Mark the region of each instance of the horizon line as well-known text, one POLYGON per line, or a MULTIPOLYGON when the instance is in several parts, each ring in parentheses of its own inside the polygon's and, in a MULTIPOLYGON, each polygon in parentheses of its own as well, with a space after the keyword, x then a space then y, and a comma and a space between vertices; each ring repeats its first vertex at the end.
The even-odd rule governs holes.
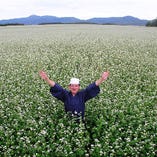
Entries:
POLYGON ((80 18, 73 16, 62 16, 48 15, 44 15, 30 14, 32 15, 18 17, 8 18, 6 18, 0 19, 0 21, 3 20, 9 20, 13 19, 26 18, 33 16, 43 17, 44 16, 50 16, 60 18, 71 18, 69 17, 74 18, 76 18, 80 20, 87 20, 95 18, 113 18, 128 17, 132 17, 142 20, 146 20, 150 21, 152 20, 145 19, 130 15, 118 16, 114 16, 102 17, 98 16, 100 17, 94 17, 88 18, 84 19, 86 18, 82 19, 84 18, 80 18))

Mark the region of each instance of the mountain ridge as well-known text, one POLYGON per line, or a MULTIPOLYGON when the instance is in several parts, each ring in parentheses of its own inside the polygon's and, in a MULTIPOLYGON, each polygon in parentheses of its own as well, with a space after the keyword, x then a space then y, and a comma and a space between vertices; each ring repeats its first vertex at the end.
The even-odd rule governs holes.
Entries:
POLYGON ((31 25, 48 24, 59 23, 63 24, 70 23, 86 23, 103 24, 107 24, 124 25, 137 25, 141 26, 146 25, 146 24, 149 20, 140 19, 136 17, 131 16, 115 17, 104 17, 99 18, 99 17, 87 19, 88 20, 82 20, 78 18, 72 17, 60 17, 47 15, 41 16, 35 15, 31 15, 27 17, 16 18, 3 20, 0 20, 0 24, 2 25, 11 24, 16 24, 31 25))

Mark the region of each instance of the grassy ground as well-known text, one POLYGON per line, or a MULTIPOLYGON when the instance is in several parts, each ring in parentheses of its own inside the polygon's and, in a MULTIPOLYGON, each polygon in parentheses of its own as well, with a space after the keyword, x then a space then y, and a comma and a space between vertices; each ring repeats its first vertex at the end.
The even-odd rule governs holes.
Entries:
POLYGON ((0 151, 2 156, 102 156, 155 156, 157 153, 157 73, 157 32, 156 28, 152 28, 128 26, 79 25, 48 25, 46 26, 26 26, 0 27, 0 101, 0 151), (39 78, 38 73, 42 69, 49 73, 50 78, 66 88, 71 77, 78 77, 81 81, 81 88, 85 88, 90 83, 98 79, 103 71, 110 70, 110 76, 108 80, 101 85, 101 92, 98 97, 91 100, 86 103, 86 127, 82 124, 75 124, 72 120, 68 120, 65 114, 63 104, 50 95, 48 85, 39 78))

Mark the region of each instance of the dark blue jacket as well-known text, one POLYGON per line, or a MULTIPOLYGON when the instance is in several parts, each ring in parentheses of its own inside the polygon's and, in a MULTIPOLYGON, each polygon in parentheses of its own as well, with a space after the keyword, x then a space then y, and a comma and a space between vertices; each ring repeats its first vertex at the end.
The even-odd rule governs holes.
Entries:
POLYGON ((99 86, 96 86, 95 82, 94 82, 84 89, 79 91, 74 97, 71 92, 66 90, 67 89, 63 89, 60 85, 56 83, 55 86, 50 88, 50 91, 53 96, 60 100, 64 103, 65 111, 74 115, 81 116, 84 118, 85 106, 85 102, 90 99, 96 96, 97 96, 100 91, 100 90, 99 86))

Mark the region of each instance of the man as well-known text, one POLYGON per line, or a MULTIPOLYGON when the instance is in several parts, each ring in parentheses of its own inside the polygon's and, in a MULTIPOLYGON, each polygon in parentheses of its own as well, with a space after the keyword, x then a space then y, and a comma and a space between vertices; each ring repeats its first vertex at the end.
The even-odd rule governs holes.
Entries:
POLYGON ((85 106, 85 102, 90 99, 96 96, 97 96, 100 91, 99 85, 107 79, 109 75, 109 72, 103 72, 103 73, 99 79, 92 83, 84 89, 82 90, 80 90, 80 86, 79 79, 75 78, 73 78, 70 80, 69 87, 69 91, 65 89, 64 89, 57 83, 56 83, 52 80, 50 80, 46 73, 44 71, 40 71, 39 74, 41 78, 47 82, 50 86, 50 93, 55 97, 60 100, 64 103, 65 111, 67 114, 68 112, 71 116, 78 117, 82 117, 83 120, 84 118, 85 106))

